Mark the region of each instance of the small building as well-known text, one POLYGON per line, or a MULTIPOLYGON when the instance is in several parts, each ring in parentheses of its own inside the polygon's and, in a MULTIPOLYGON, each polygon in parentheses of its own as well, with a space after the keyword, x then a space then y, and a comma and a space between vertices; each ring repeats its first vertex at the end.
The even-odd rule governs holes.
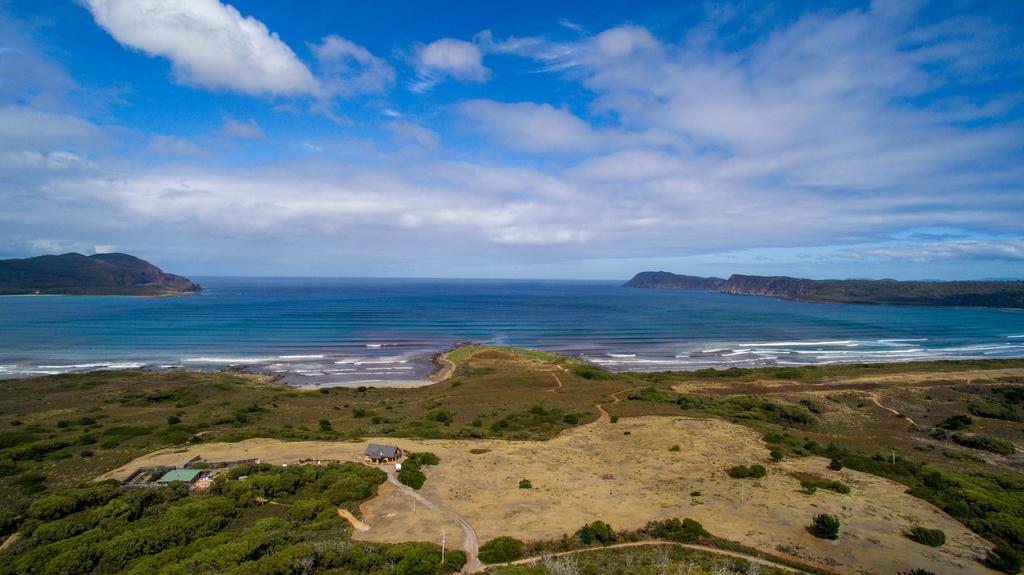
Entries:
POLYGON ((394 463, 403 456, 403 452, 399 447, 387 445, 369 444, 364 453, 365 458, 370 462, 380 464, 394 463))
POLYGON ((157 483, 162 484, 168 484, 175 481, 181 481, 192 485, 202 474, 202 470, 196 469, 173 469, 168 471, 157 480, 157 483))

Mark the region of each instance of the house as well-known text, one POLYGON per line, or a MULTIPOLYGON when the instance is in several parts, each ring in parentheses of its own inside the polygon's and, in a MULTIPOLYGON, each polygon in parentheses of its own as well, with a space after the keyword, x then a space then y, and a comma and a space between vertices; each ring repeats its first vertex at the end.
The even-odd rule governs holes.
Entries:
POLYGON ((381 464, 393 463, 402 457, 403 452, 399 447, 395 446, 373 444, 369 444, 364 453, 365 458, 370 462, 381 464))
POLYGON ((157 484, 168 484, 175 481, 181 481, 192 485, 202 474, 202 470, 196 469, 173 469, 168 471, 157 480, 157 484))

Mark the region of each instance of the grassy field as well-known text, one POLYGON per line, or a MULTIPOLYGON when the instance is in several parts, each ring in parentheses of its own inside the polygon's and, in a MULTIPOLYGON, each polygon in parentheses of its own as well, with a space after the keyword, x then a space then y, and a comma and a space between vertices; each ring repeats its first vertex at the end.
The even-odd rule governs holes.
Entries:
MULTIPOLYGON (((288 443, 349 441, 374 437, 411 446, 426 438, 462 446, 452 459, 472 470, 509 449, 521 455, 475 471, 491 480, 497 473, 517 486, 523 472, 537 465, 596 473, 598 463, 618 479, 620 462, 588 458, 586 454, 631 449, 629 441, 639 441, 654 415, 665 422, 707 419, 709 426, 730 425, 732 441, 744 441, 740 459, 709 453, 716 461, 769 466, 764 488, 771 494, 776 483, 797 494, 801 484, 790 473, 858 473, 884 478, 895 497, 908 488, 916 498, 893 500, 895 518, 927 500, 990 540, 1024 552, 1024 463, 1019 449, 1024 443, 1024 361, 946 362, 618 375, 575 360, 535 351, 473 346, 448 353, 451 376, 436 385, 407 389, 380 388, 297 390, 261 377, 235 373, 147 372, 98 372, 2 382, 6 392, 0 399, 0 503, 17 517, 36 499, 92 479, 159 448, 202 450, 261 437, 288 443), (571 463, 546 456, 557 443, 618 424, 618 434, 570 445, 571 463), (825 467, 832 458, 845 468, 838 472, 825 467), (771 464, 768 450, 775 450, 784 461, 771 464), (612 417, 599 422, 599 403, 612 417)), ((718 464, 687 468, 665 467, 645 481, 675 485, 677 498, 689 508, 691 491, 705 492, 696 479, 708 481, 718 464)), ((674 456, 701 462, 688 434, 650 446, 658 462, 674 456)), ((424 489, 441 491, 455 484, 453 468, 443 464, 432 471, 424 489)), ((517 497, 528 491, 537 496, 557 482, 538 470, 533 490, 514 490, 517 497)), ((728 479, 713 498, 754 488, 728 479)), ((366 509, 387 500, 388 484, 366 509)), ((765 515, 763 528, 771 536, 774 517, 765 515)), ((848 497, 820 489, 813 497, 848 497)), ((628 511, 608 507, 609 521, 628 511)), ((710 513, 717 508, 704 496, 701 507, 710 513)), ((338 447, 350 455, 358 447, 342 442, 338 447)), ((978 558, 980 542, 963 553, 978 558)), ((726 525, 732 510, 716 510, 726 525)), ((770 544, 752 535, 735 539, 770 544)), ((708 444, 719 450, 731 438, 708 444)), ((628 484, 626 491, 648 487, 628 484)), ((529 505, 522 513, 539 512, 529 505)))

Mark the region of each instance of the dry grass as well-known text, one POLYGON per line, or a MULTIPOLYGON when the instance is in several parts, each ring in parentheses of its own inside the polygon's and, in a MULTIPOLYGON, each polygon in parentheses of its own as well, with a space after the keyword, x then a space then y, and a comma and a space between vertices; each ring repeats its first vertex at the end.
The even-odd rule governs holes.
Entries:
MULTIPOLYGON (((441 456, 442 464, 431 469, 421 494, 468 519, 483 541, 504 534, 528 540, 556 538, 598 518, 624 529, 636 529, 653 518, 694 517, 714 534, 768 551, 780 549, 849 572, 893 572, 920 567, 938 573, 989 573, 976 561, 990 545, 927 503, 906 494, 902 486, 880 478, 848 470, 830 472, 825 459, 810 457, 769 465, 769 477, 757 481, 729 479, 724 470, 733 465, 767 461, 767 451, 753 430, 719 420, 672 417, 641 417, 610 424, 604 422, 572 429, 547 442, 428 440, 398 442, 406 449, 431 451, 441 456), (847 483, 854 491, 847 496, 821 491, 812 496, 801 493, 799 484, 789 472, 814 472, 847 483), (838 542, 828 542, 810 536, 804 529, 815 513, 837 514, 843 524, 838 542), (915 523, 944 530, 950 542, 937 550, 919 545, 902 535, 915 523), (518 489, 519 479, 531 479, 534 489, 518 489), (681 451, 669 452, 666 446, 679 443, 681 451), (473 449, 490 448, 488 453, 470 454, 473 449), (688 494, 696 489, 703 494, 697 498, 688 494)), ((459 528, 442 514, 419 507, 413 512, 411 501, 389 488, 382 488, 379 496, 362 507, 363 519, 373 527, 358 538, 377 541, 434 540, 444 528, 453 540, 459 539, 459 528)), ((275 464, 309 458, 357 459, 364 444, 329 442, 286 443, 273 440, 252 440, 236 444, 213 444, 153 454, 135 463, 177 463, 197 453, 210 458, 258 455, 275 464)))

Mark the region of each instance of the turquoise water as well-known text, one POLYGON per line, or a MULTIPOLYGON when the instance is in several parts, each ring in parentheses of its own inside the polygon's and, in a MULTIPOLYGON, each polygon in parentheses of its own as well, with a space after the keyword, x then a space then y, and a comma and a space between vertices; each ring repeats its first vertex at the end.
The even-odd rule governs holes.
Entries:
POLYGON ((198 278, 208 290, 198 297, 154 298, 110 297, 0 297, 0 377, 129 367, 218 369, 230 365, 246 365, 256 370, 282 373, 295 383, 366 382, 421 379, 430 369, 430 356, 461 341, 529 347, 566 353, 619 371, 944 358, 1024 357, 1024 312, 970 309, 816 304, 694 291, 620 288, 619 282, 256 278, 198 278))

